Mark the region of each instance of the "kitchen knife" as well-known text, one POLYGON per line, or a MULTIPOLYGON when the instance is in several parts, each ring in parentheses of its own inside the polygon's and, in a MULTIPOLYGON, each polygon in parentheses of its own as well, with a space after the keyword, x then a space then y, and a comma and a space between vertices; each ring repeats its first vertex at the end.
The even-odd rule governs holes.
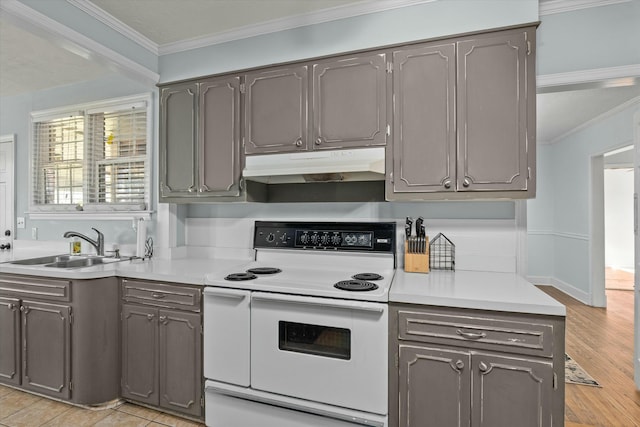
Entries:
POLYGON ((415 226, 417 238, 418 244, 417 242, 417 246, 416 252, 423 253, 425 252, 425 228, 423 224, 424 220, 423 217, 418 217, 415 222, 415 226))
POLYGON ((413 219, 410 217, 406 217, 405 232, 406 239, 405 242, 406 243, 408 252, 411 252, 411 243, 410 245, 412 231, 413 219))

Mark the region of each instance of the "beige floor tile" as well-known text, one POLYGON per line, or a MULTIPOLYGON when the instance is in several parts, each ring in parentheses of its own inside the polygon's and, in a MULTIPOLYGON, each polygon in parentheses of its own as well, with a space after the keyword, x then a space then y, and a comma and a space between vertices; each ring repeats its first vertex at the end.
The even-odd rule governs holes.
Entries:
POLYGON ((8 394, 14 392, 15 390, 9 387, 8 387, 1 385, 0 386, 0 398, 7 395, 8 394))
POLYGON ((39 399, 38 401, 22 409, 8 417, 2 419, 1 422, 6 425, 12 427, 27 427, 40 426, 61 414, 69 410, 71 407, 70 405, 47 399, 39 399))
POLYGON ((155 411, 145 407, 129 403, 124 403, 115 408, 115 410, 122 412, 142 418, 149 420, 152 420, 160 414, 158 411, 155 411))
POLYGON ((153 420, 155 423, 159 423, 165 426, 178 427, 192 427, 205 426, 202 424, 188 420, 163 413, 159 413, 153 420))
POLYGON ((110 415, 114 411, 109 409, 101 410, 92 410, 75 407, 71 407, 69 410, 57 416, 44 424, 43 427, 88 427, 93 426, 98 422, 110 415))
POLYGON ((0 399, 0 422, 3 422, 4 419, 42 399, 36 396, 26 393, 16 391, 8 394, 1 398, 0 399))
POLYGON ((141 418, 122 412, 116 411, 112 411, 109 415, 101 420, 95 424, 95 427, 142 427, 148 425, 151 421, 141 418))

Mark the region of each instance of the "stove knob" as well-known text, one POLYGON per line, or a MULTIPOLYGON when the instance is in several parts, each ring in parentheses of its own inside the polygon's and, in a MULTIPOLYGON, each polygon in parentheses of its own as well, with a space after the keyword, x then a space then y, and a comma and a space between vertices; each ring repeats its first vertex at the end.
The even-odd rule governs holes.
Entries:
POLYGON ((275 235, 273 233, 269 233, 266 237, 266 241, 270 243, 274 242, 275 238, 275 235))
POLYGON ((309 241, 309 235, 307 234, 303 234, 300 236, 300 240, 303 245, 306 245, 309 241))
POLYGON ((319 240, 319 236, 317 234, 313 234, 311 237, 311 242, 313 245, 317 245, 319 240))
POLYGON ((288 234, 284 233, 280 236, 280 239, 284 244, 287 240, 287 235, 288 234))
POLYGON ((341 242, 341 238, 339 234, 336 234, 332 236, 331 241, 333 245, 338 246, 339 246, 341 242))

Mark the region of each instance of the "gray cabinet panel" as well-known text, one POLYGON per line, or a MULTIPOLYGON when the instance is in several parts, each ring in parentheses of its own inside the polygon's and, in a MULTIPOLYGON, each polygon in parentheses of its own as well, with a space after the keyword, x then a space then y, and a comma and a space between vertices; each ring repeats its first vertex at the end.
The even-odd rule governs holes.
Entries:
POLYGON ((386 55, 382 53, 369 54, 338 58, 313 64, 313 139, 314 149, 328 149, 359 146, 382 145, 386 144, 387 110, 387 86, 386 55))
POLYGON ((455 191, 456 153, 455 100, 455 43, 446 44, 431 44, 409 49, 393 51, 393 89, 395 97, 393 108, 394 137, 393 142, 393 175, 387 174, 388 179, 392 178, 392 193, 387 195, 393 199, 393 193, 413 192, 455 191))
POLYGON ((551 362, 546 362, 505 357, 488 354, 472 353, 473 375, 473 425, 487 427, 502 426, 549 427, 553 425, 552 421, 551 398, 553 391, 553 368, 551 362))
POLYGON ((200 403, 202 395, 201 324, 201 315, 192 313, 186 313, 169 310, 159 310, 159 342, 160 364, 160 406, 169 409, 182 412, 199 417, 202 411, 200 403))
POLYGON ((470 426, 471 397, 470 390, 471 386, 470 363, 471 359, 468 352, 406 345, 399 345, 399 400, 400 412, 399 427, 415 427, 470 426))
POLYGON ((20 385, 21 378, 20 369, 21 361, 20 350, 20 300, 16 298, 10 298, 0 297, 0 382, 16 385, 20 385))
POLYGON ((240 146, 240 77, 236 76, 205 81, 200 84, 199 109, 199 120, 201 127, 199 135, 199 185, 198 192, 204 195, 231 196, 237 196, 241 193, 239 186, 241 175, 240 146))
POLYGON ((133 399, 146 403, 157 405, 158 401, 158 347, 157 343, 158 331, 157 309, 126 304, 123 304, 122 309, 122 397, 133 399))
POLYGON ((70 318, 71 308, 67 306, 42 303, 24 300, 21 307, 22 315, 23 364, 22 371, 22 386, 27 389, 67 400, 70 396, 70 381, 71 377, 70 358, 70 318))
POLYGON ((294 151, 307 149, 308 137, 307 123, 308 85, 308 69, 305 65, 259 71, 246 75, 245 120, 244 150, 247 154, 294 151))
POLYGON ((197 127, 196 118, 197 83, 187 83, 174 85, 162 89, 160 103, 161 110, 160 127, 160 191, 162 197, 188 196, 197 190, 196 177, 196 131, 197 127))
MULTIPOLYGON (((457 59, 458 63, 458 128, 459 132, 458 191, 489 190, 526 190, 528 179, 527 130, 527 98, 535 97, 535 93, 527 93, 529 87, 527 80, 534 80, 534 71, 527 59, 532 54, 529 31, 519 30, 465 40, 458 43, 457 59)), ((536 126, 534 121, 528 126, 536 126)))

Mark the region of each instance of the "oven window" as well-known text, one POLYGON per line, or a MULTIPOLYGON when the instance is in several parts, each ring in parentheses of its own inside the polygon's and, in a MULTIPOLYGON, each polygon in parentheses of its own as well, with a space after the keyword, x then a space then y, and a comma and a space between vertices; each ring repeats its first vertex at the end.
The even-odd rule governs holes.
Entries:
POLYGON ((283 321, 279 321, 279 349, 282 350, 347 360, 349 360, 351 355, 351 331, 348 329, 323 326, 283 321))

